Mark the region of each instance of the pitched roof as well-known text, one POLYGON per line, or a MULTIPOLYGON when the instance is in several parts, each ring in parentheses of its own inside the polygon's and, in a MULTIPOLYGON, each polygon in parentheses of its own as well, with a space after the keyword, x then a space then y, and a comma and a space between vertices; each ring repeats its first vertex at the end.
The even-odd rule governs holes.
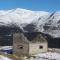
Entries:
POLYGON ((17 41, 25 43, 33 43, 40 42, 43 43, 48 41, 40 34, 36 34, 38 35, 36 36, 31 40, 27 39, 27 37, 22 33, 15 33, 14 35, 17 40, 17 41), (19 40, 19 38, 20 38, 20 39, 19 40))
POLYGON ((40 34, 38 34, 32 41, 34 43, 39 42, 43 43, 48 41, 40 34))
POLYGON ((28 43, 29 43, 29 39, 28 41, 26 37, 25 37, 23 33, 14 33, 13 36, 13 38, 15 41, 16 42, 28 43))

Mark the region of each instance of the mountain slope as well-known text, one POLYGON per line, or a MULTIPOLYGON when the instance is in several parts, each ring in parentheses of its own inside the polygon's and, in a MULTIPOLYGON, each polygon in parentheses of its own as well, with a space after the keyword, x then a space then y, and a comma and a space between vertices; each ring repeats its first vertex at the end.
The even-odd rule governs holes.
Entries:
POLYGON ((59 12, 48 13, 50 12, 40 11, 32 11, 24 9, 18 8, 17 9, 7 10, 0 10, 0 26, 6 26, 11 27, 15 27, 15 26, 20 28, 23 32, 40 32, 51 35, 51 36, 56 37, 60 37, 60 33, 59 35, 60 31, 60 12, 58 11, 59 12))

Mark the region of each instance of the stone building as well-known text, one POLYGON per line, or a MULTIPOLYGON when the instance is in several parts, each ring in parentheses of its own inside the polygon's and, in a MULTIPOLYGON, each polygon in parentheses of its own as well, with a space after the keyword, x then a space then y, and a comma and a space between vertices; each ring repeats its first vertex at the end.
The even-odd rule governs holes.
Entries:
POLYGON ((27 37, 22 33, 14 33, 13 36, 13 43, 14 53, 20 56, 29 56, 40 53, 45 52, 47 52, 48 46, 47 40, 40 34, 39 34, 33 39, 31 41, 27 39, 27 37))

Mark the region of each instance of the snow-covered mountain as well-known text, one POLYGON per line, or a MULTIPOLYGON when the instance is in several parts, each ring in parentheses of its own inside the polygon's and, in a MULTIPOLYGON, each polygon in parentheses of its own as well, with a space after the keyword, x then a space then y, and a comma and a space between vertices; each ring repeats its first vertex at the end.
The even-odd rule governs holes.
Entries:
POLYGON ((59 11, 57 12, 49 13, 51 12, 41 11, 33 11, 19 8, 15 9, 9 10, 0 10, 0 26, 8 26, 12 27, 16 26, 23 30, 25 32, 40 32, 51 35, 51 36, 56 37, 60 37, 60 12, 59 11))

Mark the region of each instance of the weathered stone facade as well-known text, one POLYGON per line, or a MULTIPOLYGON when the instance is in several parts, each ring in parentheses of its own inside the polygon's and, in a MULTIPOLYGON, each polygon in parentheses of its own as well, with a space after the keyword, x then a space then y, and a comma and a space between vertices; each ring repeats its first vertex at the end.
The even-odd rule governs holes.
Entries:
POLYGON ((47 40, 43 37, 42 38, 41 34, 37 35, 37 37, 36 37, 31 41, 28 40, 27 37, 25 37, 23 33, 17 33, 13 34, 13 43, 14 53, 20 56, 27 56, 36 54, 44 52, 47 52, 48 46, 47 40))

